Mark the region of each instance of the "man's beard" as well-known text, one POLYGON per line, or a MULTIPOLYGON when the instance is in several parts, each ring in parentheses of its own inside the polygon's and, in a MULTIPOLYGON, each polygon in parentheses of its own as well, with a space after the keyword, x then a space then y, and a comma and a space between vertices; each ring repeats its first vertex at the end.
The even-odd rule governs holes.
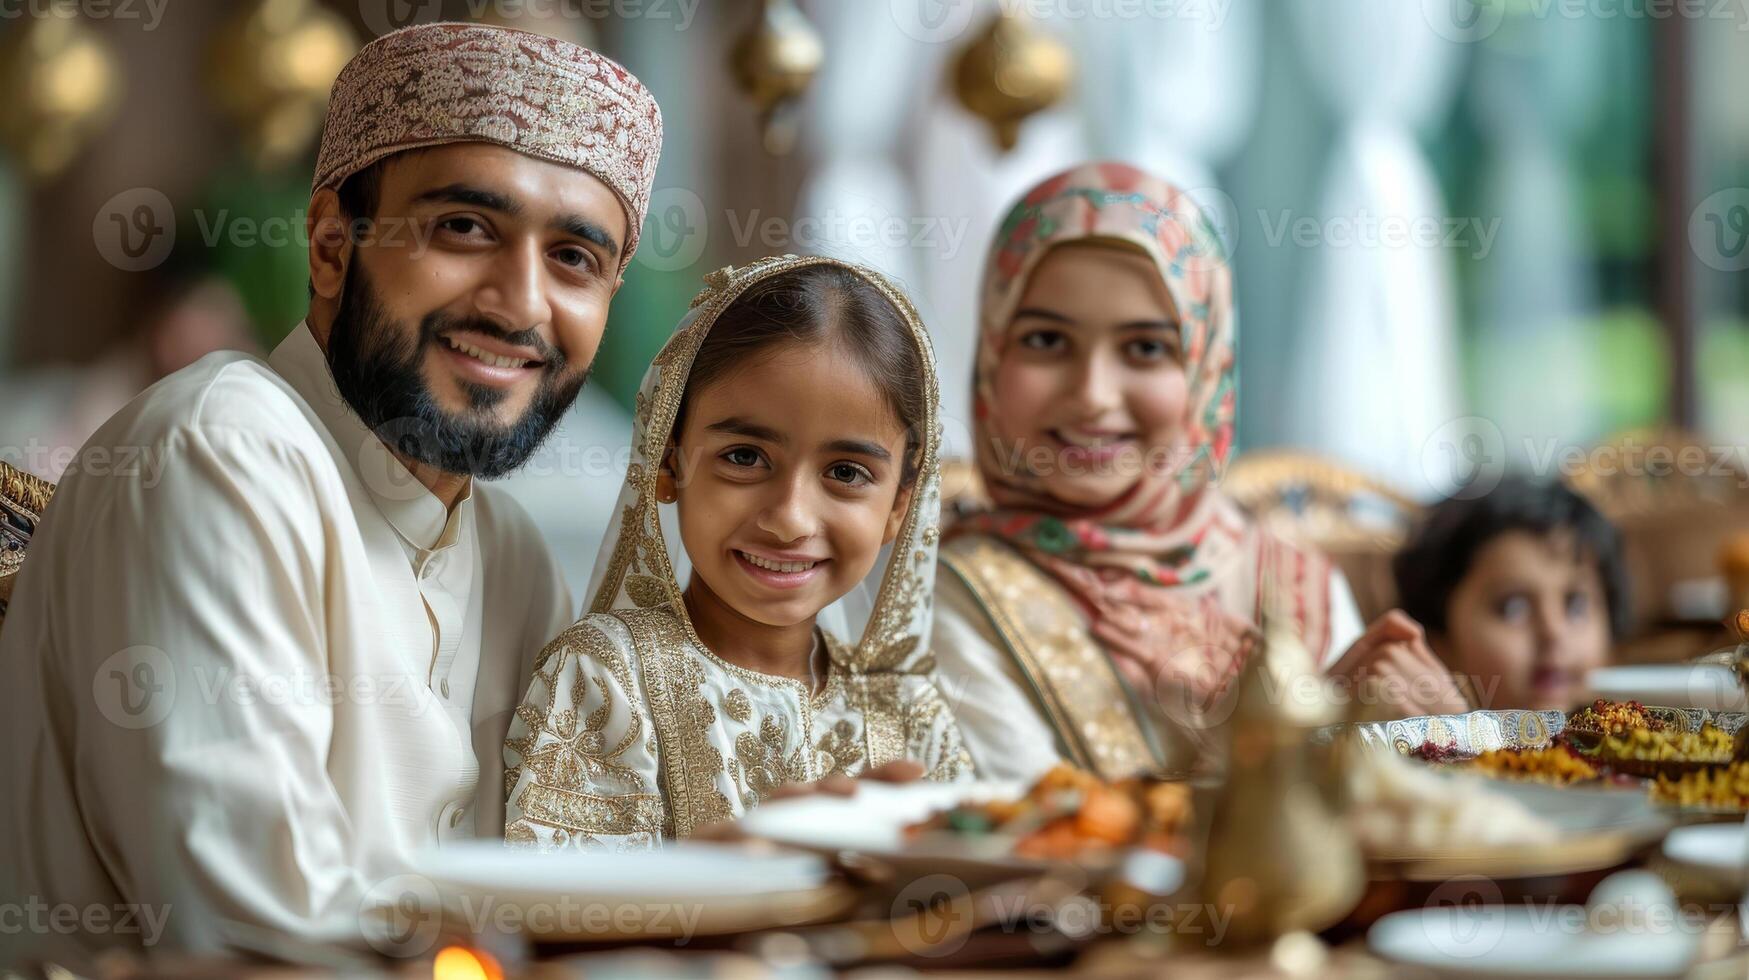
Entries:
POLYGON ((586 383, 588 371, 566 380, 564 354, 532 329, 511 333, 484 319, 456 317, 435 311, 425 316, 411 336, 387 315, 355 258, 347 273, 343 295, 329 337, 326 358, 339 392, 363 421, 391 450, 411 460, 450 473, 495 479, 519 468, 546 438, 586 383), (490 414, 508 393, 500 389, 458 381, 470 407, 459 415, 445 410, 434 397, 422 373, 429 347, 443 343, 438 334, 452 330, 468 330, 536 351, 542 362, 540 384, 523 415, 507 427, 490 414))

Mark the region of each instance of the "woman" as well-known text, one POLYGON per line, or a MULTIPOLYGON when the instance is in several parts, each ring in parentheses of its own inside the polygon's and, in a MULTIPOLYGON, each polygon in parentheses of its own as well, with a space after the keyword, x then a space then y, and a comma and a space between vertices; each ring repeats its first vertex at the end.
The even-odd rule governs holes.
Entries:
POLYGON ((1277 537, 1250 520, 1216 485, 1233 445, 1236 331, 1229 270, 1212 228, 1187 194, 1124 163, 1088 163, 1046 180, 1020 199, 997 232, 981 296, 974 411, 976 464, 995 508, 959 520, 943 550, 934 641, 944 687, 956 698, 967 743, 984 777, 1029 778, 1062 757, 1110 777, 1186 765, 1206 747, 1201 733, 1222 719, 1223 696, 1266 622, 1288 626, 1351 692, 1389 703, 1399 715, 1464 708, 1414 622, 1393 611, 1364 632, 1345 581, 1323 556, 1277 537))
POLYGON ((970 765, 948 705, 933 683, 924 647, 939 531, 938 388, 926 332, 904 294, 877 273, 829 259, 787 256, 707 276, 708 287, 652 364, 636 402, 633 461, 590 591, 586 615, 545 650, 507 741, 507 840, 541 848, 651 848, 739 816, 785 786, 867 773, 907 759, 937 781, 969 775, 970 765), (684 590, 675 571, 683 552, 691 571, 684 590), (672 505, 672 530, 664 530, 663 505, 672 505))

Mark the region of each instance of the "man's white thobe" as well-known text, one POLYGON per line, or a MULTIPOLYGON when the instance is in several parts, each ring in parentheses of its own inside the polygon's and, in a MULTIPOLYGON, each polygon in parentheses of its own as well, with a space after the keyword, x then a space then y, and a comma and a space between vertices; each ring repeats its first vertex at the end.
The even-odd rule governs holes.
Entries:
POLYGON ((312 936, 357 934, 365 894, 400 872, 410 852, 456 838, 503 833, 502 745, 510 715, 528 685, 535 654, 575 618, 561 574, 524 511, 496 489, 476 484, 449 510, 400 464, 339 396, 321 349, 302 325, 267 359, 216 353, 151 387, 98 430, 69 469, 34 539, 0 638, 0 917, 0 967, 27 957, 77 957, 113 945, 210 949, 220 943, 223 919, 312 936))

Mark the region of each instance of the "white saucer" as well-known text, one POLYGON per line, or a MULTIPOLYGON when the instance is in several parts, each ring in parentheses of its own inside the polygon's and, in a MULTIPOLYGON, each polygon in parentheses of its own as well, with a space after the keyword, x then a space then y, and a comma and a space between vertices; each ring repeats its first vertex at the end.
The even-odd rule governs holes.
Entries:
POLYGON ((1735 892, 1749 887, 1749 823, 1719 823, 1682 827, 1670 832, 1662 846, 1665 857, 1683 871, 1704 877, 1707 881, 1735 892))
POLYGON ((1749 711, 1749 704, 1730 667, 1714 664, 1687 665, 1686 664, 1606 667, 1593 671, 1587 680, 1595 696, 1611 700, 1639 700, 1642 704, 1683 708, 1702 708, 1715 711, 1749 711))

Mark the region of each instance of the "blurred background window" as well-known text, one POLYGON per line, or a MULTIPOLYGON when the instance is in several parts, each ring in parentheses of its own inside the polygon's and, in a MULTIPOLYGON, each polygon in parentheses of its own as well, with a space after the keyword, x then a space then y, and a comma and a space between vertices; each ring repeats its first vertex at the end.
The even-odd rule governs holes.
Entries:
POLYGON ((1428 499, 1484 452, 1527 463, 1631 426, 1670 422, 1729 440, 1749 419, 1749 123, 1737 95, 1749 88, 1749 15, 1742 4, 1605 0, 693 0, 185 0, 172 4, 41 0, 0 21, 0 293, 0 455, 53 479, 96 425, 146 384, 216 348, 268 352, 301 318, 308 297, 303 213, 327 85, 356 46, 395 27, 442 18, 484 20, 567 36, 617 57, 655 91, 666 118, 666 143, 643 245, 617 298, 592 385, 550 445, 508 484, 550 532, 577 589, 624 467, 631 401, 647 363, 711 269, 779 252, 825 252, 876 263, 910 286, 937 339, 950 453, 965 454, 972 344, 983 253, 1006 205, 1036 179, 1087 157, 1122 158, 1181 183, 1208 207, 1230 249, 1241 316, 1241 446, 1311 449, 1428 499))

